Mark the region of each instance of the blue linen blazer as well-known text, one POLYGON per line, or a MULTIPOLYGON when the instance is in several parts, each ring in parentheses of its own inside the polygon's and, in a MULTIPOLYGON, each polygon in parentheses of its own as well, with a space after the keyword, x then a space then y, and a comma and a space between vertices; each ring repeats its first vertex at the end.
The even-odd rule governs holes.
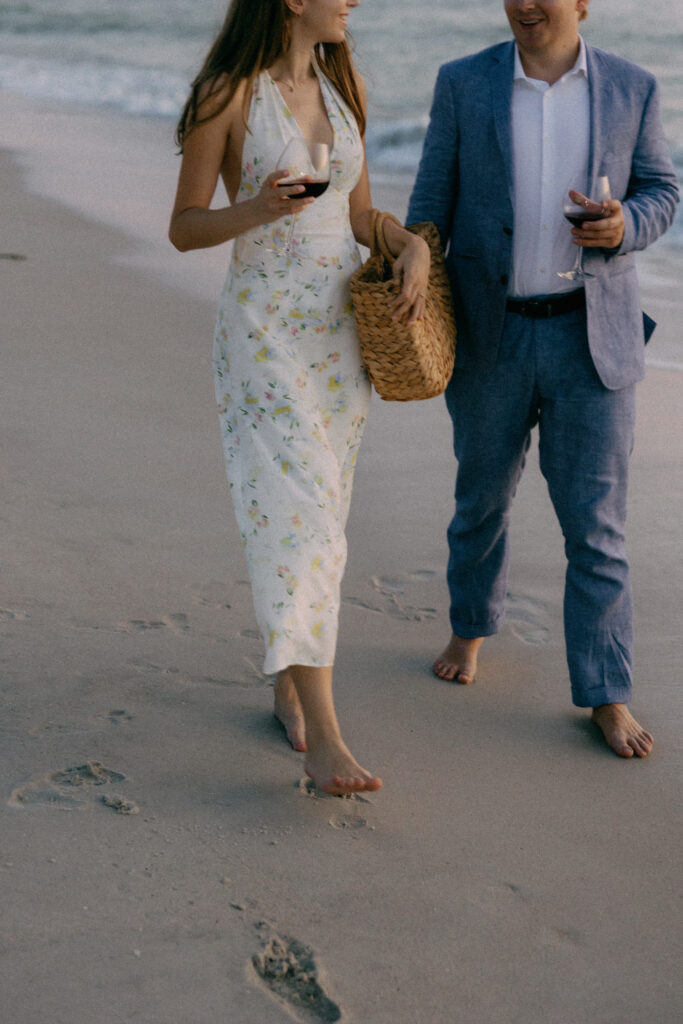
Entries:
MULTIPOLYGON (((406 222, 433 221, 440 232, 453 291, 458 330, 456 366, 485 369, 494 366, 502 331, 511 263, 514 226, 511 109, 514 67, 514 43, 510 41, 441 66, 437 79, 426 138, 406 222)), ((583 249, 589 347, 597 373, 607 389, 618 389, 644 377, 644 320, 640 305, 634 253, 647 247, 671 225, 679 198, 677 180, 661 123, 657 82, 650 73, 623 59, 587 45, 590 116, 589 176, 608 174, 613 197, 622 200, 626 231, 619 250, 583 249)))

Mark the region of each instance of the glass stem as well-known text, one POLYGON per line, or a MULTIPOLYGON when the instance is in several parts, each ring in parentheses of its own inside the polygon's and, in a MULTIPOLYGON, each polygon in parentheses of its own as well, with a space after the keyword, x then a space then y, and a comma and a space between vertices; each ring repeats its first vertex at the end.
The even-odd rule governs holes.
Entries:
POLYGON ((294 230, 298 215, 294 214, 291 219, 284 251, 288 255, 290 255, 292 247, 293 237, 294 230))

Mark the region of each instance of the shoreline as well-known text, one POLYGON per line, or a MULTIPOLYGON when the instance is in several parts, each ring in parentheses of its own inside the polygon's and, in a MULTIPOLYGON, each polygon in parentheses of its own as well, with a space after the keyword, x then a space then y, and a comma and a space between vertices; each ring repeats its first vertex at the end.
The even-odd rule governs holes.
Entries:
POLYGON ((454 489, 449 422, 442 402, 391 404, 373 400, 359 460, 351 512, 335 687, 342 726, 354 753, 385 779, 383 791, 366 800, 317 797, 302 781, 301 758, 288 748, 273 721, 271 680, 264 678, 244 560, 225 482, 209 361, 215 302, 201 268, 172 267, 161 230, 172 196, 146 201, 156 143, 125 167, 137 131, 113 119, 98 127, 66 112, 52 136, 0 159, 6 202, 1 249, 27 258, 0 261, 3 314, 3 573, 0 582, 0 684, 3 690, 0 873, 6 887, 1 932, 4 1015, 15 1024, 104 1024, 139 1019, 148 1024, 279 1024, 298 1015, 295 983, 274 992, 252 967, 268 940, 277 939, 302 973, 310 949, 322 988, 345 1020, 381 1024, 515 1024, 519 1021, 675 1021, 683 998, 676 957, 680 924, 674 899, 683 826, 678 790, 683 772, 683 694, 679 685, 682 527, 679 515, 683 389, 681 374, 655 369, 640 386, 629 514, 637 635, 636 714, 655 735, 656 751, 646 761, 625 763, 607 750, 584 714, 571 707, 562 638, 563 546, 533 450, 514 507, 507 623, 482 651, 478 685, 459 688, 433 679, 428 665, 446 641, 445 531, 454 489), (94 220, 37 193, 25 175, 28 160, 55 153, 44 173, 63 178, 72 158, 59 147, 73 139, 92 142, 88 168, 74 170, 72 188, 104 169, 140 186, 125 210, 106 197, 121 226, 94 220), (139 235, 123 229, 135 201, 140 205, 139 235))

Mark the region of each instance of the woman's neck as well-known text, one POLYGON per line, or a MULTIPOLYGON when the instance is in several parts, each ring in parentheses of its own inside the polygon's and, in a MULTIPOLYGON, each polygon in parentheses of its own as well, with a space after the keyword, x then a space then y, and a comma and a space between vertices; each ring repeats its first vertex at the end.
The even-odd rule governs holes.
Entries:
POLYGON ((306 42, 294 40, 289 48, 269 69, 271 77, 276 81, 284 85, 293 91, 306 85, 316 77, 314 68, 312 47, 306 42))

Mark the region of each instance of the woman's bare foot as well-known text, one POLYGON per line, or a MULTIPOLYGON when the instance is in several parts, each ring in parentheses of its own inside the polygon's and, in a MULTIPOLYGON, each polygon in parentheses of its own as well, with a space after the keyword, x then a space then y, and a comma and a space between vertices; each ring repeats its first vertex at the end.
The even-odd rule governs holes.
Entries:
POLYGON ((274 690, 274 715, 284 728, 288 740, 294 750, 300 752, 306 752, 305 722, 303 711, 293 680, 287 669, 277 674, 274 690))
POLYGON ((468 639, 453 634, 447 647, 441 655, 432 665, 432 670, 438 678, 448 681, 453 681, 463 684, 470 684, 474 682, 476 674, 478 651, 483 641, 483 637, 468 639))
POLYGON ((381 780, 362 768, 353 757, 342 738, 332 696, 332 666, 314 667, 293 664, 286 672, 296 688, 306 725, 306 737, 307 755, 304 766, 307 774, 321 790, 333 795, 342 795, 357 792, 378 790, 382 784, 381 780))
POLYGON ((644 757, 649 754, 653 746, 653 736, 641 727, 631 714, 626 704, 618 703, 612 703, 594 708, 592 712, 592 720, 601 730, 609 746, 619 755, 626 758, 635 756, 644 757))
POLYGON ((360 767, 340 737, 336 740, 322 740, 309 752, 304 765, 306 773, 316 784, 318 788, 331 795, 344 795, 357 792, 375 791, 381 788, 382 780, 360 767))

